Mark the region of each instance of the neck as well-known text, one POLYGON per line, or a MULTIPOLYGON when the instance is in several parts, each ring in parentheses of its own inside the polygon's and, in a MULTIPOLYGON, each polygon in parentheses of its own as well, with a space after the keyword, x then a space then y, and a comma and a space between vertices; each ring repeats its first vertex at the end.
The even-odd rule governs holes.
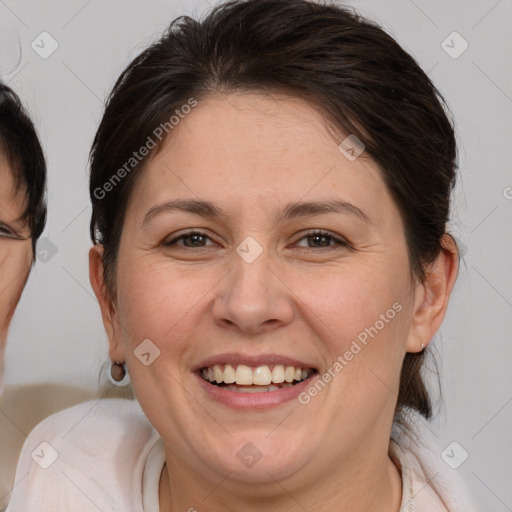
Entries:
POLYGON ((281 480, 274 479, 264 484, 250 484, 234 480, 233 475, 222 476, 217 474, 214 478, 207 477, 205 473, 195 471, 183 461, 176 460, 176 455, 166 449, 166 464, 160 480, 160 512, 191 511, 230 511, 259 512, 263 509, 267 512, 302 512, 306 509, 310 512, 325 512, 335 510, 342 512, 363 512, 369 510, 377 512, 398 512, 400 508, 402 489, 402 485, 400 473, 387 454, 362 461, 356 455, 342 465, 324 466, 324 471, 320 474, 307 468, 300 474, 281 480))

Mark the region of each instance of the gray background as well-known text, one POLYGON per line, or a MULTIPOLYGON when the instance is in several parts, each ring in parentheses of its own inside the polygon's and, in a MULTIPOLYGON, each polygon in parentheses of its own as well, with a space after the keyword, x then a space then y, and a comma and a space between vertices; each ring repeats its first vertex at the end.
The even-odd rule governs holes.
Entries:
MULTIPOLYGON (((451 228, 463 247, 462 265, 446 320, 434 344, 441 373, 443 403, 432 426, 442 450, 455 440, 455 461, 468 452, 469 458, 454 471, 461 473, 479 500, 480 510, 500 512, 512 510, 512 373, 510 369, 512 358, 512 288, 510 223, 512 207, 512 176, 510 172, 512 109, 512 69, 510 65, 512 0, 434 1, 421 0, 363 1, 348 2, 381 24, 418 60, 448 101, 456 120, 460 149, 460 177, 455 194, 451 228), (462 39, 447 38, 455 30, 470 46, 456 59, 445 52, 461 50, 462 39)), ((87 161, 88 150, 101 115, 104 99, 124 66, 165 28, 170 20, 181 14, 198 15, 210 6, 206 1, 170 1, 0 0, 0 74, 20 95, 33 116, 42 140, 49 165, 49 216, 36 267, 32 273, 11 327, 6 357, 6 383, 55 381, 95 388, 101 368, 107 357, 106 341, 97 304, 89 284, 87 252, 89 248, 88 225, 90 216, 87 161), (44 60, 30 45, 46 30, 58 43, 57 51, 44 60)))

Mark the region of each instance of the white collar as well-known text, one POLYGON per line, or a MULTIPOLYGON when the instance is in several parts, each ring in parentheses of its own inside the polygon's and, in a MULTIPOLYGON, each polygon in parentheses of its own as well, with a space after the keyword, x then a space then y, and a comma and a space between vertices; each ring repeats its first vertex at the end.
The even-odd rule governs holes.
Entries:
POLYGON ((165 454, 162 439, 159 437, 153 445, 148 455, 143 473, 142 484, 142 496, 143 512, 159 512, 159 486, 161 475, 165 462, 165 454))

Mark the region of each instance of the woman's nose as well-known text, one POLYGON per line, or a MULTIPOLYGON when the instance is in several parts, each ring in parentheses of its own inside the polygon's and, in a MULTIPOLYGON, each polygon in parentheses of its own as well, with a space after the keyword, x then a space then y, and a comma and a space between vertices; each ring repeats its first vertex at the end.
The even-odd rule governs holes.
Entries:
POLYGON ((289 324, 292 320, 294 311, 292 299, 293 293, 280 276, 277 268, 272 268, 274 262, 267 256, 269 252, 255 247, 250 244, 246 247, 242 244, 233 255, 233 265, 231 270, 219 285, 213 308, 214 321, 223 327, 230 326, 236 326, 239 330, 247 333, 256 334, 289 324), (249 249, 245 254, 241 249, 249 249))

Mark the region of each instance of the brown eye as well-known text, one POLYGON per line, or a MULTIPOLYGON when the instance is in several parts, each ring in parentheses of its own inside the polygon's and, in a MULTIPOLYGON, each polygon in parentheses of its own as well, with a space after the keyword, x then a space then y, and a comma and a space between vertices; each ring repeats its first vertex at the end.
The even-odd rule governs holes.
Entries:
POLYGON ((165 242, 164 245, 167 246, 177 245, 183 247, 197 248, 206 246, 206 241, 211 239, 205 234, 200 232, 194 231, 180 235, 180 236, 175 238, 168 242, 165 242), (176 243, 180 241, 183 241, 183 243, 176 243))
POLYGON ((347 242, 335 236, 329 232, 320 230, 321 231, 314 231, 301 238, 300 241, 307 240, 308 245, 305 247, 312 248, 333 248, 336 246, 348 246, 347 242))

